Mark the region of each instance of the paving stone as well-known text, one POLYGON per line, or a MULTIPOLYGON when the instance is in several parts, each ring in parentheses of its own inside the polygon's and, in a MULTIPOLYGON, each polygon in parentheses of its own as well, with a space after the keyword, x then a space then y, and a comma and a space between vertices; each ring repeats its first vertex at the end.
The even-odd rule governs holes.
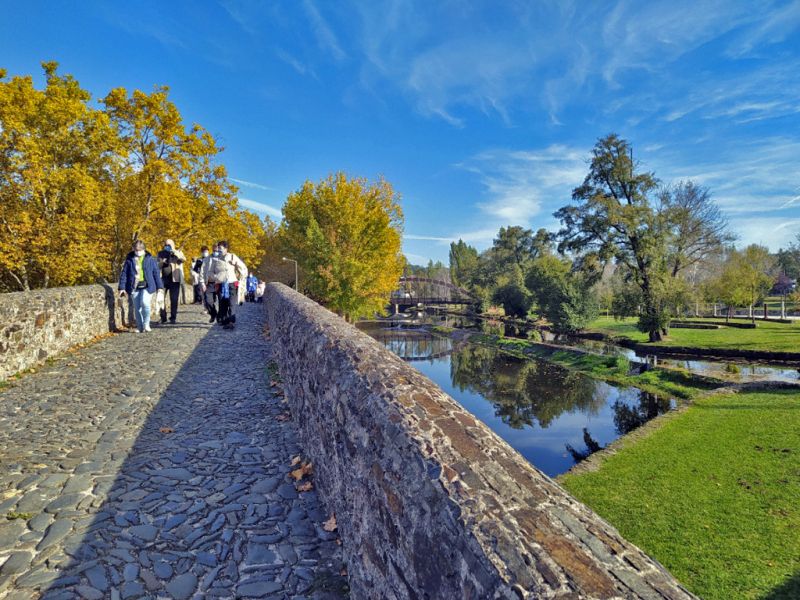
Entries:
POLYGON ((72 529, 74 524, 70 519, 58 519, 45 531, 45 536, 37 546, 37 551, 42 551, 57 543, 66 537, 72 529))
POLYGON ((86 497, 83 494, 74 493, 70 494, 65 494, 56 498, 45 507, 45 511, 51 513, 57 513, 64 510, 75 509, 80 502, 86 497))
POLYGON ((247 598, 263 598, 270 594, 280 591, 283 587, 280 583, 273 581, 253 581, 239 584, 237 588, 237 596, 247 598))
POLYGON ((164 561, 159 561, 153 565, 153 571, 158 578, 165 579, 169 579, 173 574, 173 567, 168 563, 164 561))
POLYGON ((14 547, 17 541, 26 531, 26 525, 24 521, 20 519, 13 520, 5 520, 5 522, 0 521, 0 548, 6 549, 14 547))
POLYGON ((85 571, 85 574, 88 579, 91 586, 103 592, 107 591, 109 587, 108 579, 104 567, 97 565, 85 571))
POLYGON ((20 573, 29 567, 33 556, 31 552, 25 551, 13 552, 4 563, 0 567, 0 577, 8 576, 20 573))
POLYGON ((141 539, 148 541, 154 541, 158 533, 158 528, 152 525, 147 524, 143 524, 130 527, 130 532, 135 536, 141 539))
POLYGON ((186 573, 176 577, 166 585, 166 590, 171 596, 177 600, 183 600, 191 597, 197 586, 197 577, 192 573, 186 573))

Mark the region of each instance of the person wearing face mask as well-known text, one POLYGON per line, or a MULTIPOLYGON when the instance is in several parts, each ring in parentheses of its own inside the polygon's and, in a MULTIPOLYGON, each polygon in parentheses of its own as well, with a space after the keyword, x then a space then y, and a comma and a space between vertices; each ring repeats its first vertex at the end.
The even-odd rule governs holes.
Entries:
MULTIPOLYGON (((157 255, 159 266, 161 270, 161 276, 164 283, 165 293, 169 293, 170 305, 170 312, 169 319, 170 323, 174 324, 177 318, 178 304, 180 297, 181 288, 183 284, 183 269, 182 265, 185 261, 185 256, 176 246, 173 240, 167 239, 164 243, 164 247, 157 255)), ((160 309, 161 323, 166 323, 167 319, 167 314, 166 307, 160 309)))
POLYGON ((164 288, 157 262, 153 256, 145 250, 145 245, 140 239, 133 244, 133 250, 127 255, 120 275, 118 287, 120 298, 129 297, 133 306, 133 312, 135 316, 137 333, 150 332, 150 307, 151 295, 164 288))
POLYGON ((217 285, 212 276, 212 264, 215 259, 219 257, 219 251, 218 246, 214 244, 212 253, 203 257, 200 269, 201 291, 204 301, 204 305, 210 317, 209 322, 213 323, 217 320, 218 312, 216 307, 217 295, 217 285))
POLYGON ((233 329, 236 319, 235 308, 238 303, 239 288, 240 282, 244 281, 248 274, 248 270, 244 262, 237 256, 228 250, 229 246, 227 241, 221 241, 217 244, 219 253, 218 257, 212 259, 209 276, 216 282, 219 301, 218 321, 227 329, 233 329))
POLYGON ((202 270, 203 259, 209 256, 208 246, 201 246, 201 256, 193 260, 191 271, 191 277, 193 289, 193 304, 201 304, 203 296, 202 287, 201 268, 202 270))

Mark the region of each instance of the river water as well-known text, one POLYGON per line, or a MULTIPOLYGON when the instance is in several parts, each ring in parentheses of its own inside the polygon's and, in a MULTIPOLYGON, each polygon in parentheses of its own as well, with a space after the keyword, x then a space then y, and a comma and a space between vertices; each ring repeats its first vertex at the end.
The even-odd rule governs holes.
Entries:
POLYGON ((550 476, 560 475, 587 455, 652 418, 673 408, 674 401, 635 389, 611 385, 538 359, 523 360, 491 348, 473 344, 455 344, 452 340, 417 329, 392 327, 382 323, 360 323, 360 328, 419 370, 490 427, 535 466, 550 476))

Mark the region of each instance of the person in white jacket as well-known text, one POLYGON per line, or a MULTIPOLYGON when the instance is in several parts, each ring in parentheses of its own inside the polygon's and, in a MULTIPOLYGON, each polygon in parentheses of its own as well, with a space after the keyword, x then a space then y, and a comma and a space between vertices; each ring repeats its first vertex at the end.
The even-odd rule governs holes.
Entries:
POLYGON ((237 256, 229 251, 229 243, 224 240, 217 243, 219 256, 212 256, 208 271, 208 280, 216 283, 219 308, 217 319, 227 329, 232 329, 236 320, 235 308, 238 303, 238 292, 239 282, 247 278, 248 270, 244 262, 237 256))
POLYGON ((204 305, 210 316, 209 323, 214 323, 217 319, 218 312, 216 303, 217 297, 216 282, 211 277, 211 266, 213 259, 219 256, 219 251, 218 246, 214 243, 211 254, 204 254, 200 269, 201 294, 203 295, 204 305))

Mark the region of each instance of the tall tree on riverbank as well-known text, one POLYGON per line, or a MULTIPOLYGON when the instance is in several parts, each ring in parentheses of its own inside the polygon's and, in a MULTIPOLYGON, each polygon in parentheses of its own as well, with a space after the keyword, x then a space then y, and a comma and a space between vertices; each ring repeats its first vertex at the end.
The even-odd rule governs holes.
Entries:
POLYGON ((403 215, 399 203, 399 196, 388 182, 382 179, 372 183, 362 178, 350 178, 340 171, 317 183, 306 181, 300 189, 289 196, 283 208, 283 221, 280 234, 287 250, 299 263, 307 277, 305 284, 312 296, 348 319, 358 318, 383 309, 403 270, 404 260, 401 250, 403 215))
POLYGON ((671 315, 679 306, 688 304, 692 295, 683 274, 688 268, 697 265, 732 241, 725 221, 706 189, 691 182, 684 182, 660 190, 654 173, 640 172, 633 160, 630 144, 613 133, 597 141, 593 150, 589 173, 582 184, 573 190, 573 204, 563 207, 554 214, 563 223, 558 235, 560 251, 570 251, 587 258, 593 257, 603 262, 613 259, 620 268, 620 277, 636 289, 636 302, 615 303, 637 311, 639 317, 638 328, 647 334, 651 342, 660 341, 667 330, 671 315))
POLYGON ((658 182, 653 173, 638 172, 630 154, 630 145, 613 133, 597 142, 593 150, 589 173, 581 186, 574 188, 572 196, 574 204, 563 207, 554 214, 563 224, 558 234, 559 250, 587 254, 595 254, 602 260, 614 259, 626 269, 641 292, 642 310, 639 320, 639 328, 647 333, 651 342, 660 340, 669 320, 665 302, 659 293, 667 272, 667 249, 665 229, 658 214, 653 209, 648 196, 657 189, 658 182))

